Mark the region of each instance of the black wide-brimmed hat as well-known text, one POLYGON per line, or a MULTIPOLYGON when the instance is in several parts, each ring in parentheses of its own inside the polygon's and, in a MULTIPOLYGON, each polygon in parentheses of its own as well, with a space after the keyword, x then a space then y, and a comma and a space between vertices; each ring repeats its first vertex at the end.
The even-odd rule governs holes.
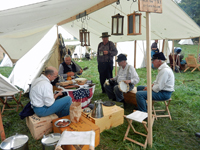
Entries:
POLYGON ((118 57, 116 61, 117 62, 121 62, 122 61, 127 60, 126 55, 122 54, 120 54, 116 57, 118 57))
POLYGON ((99 37, 101 38, 106 37, 110 37, 110 35, 108 35, 108 32, 104 32, 103 31, 102 36, 99 37))
POLYGON ((166 59, 163 53, 161 52, 154 54, 151 60, 153 60, 157 59, 165 61, 166 59))

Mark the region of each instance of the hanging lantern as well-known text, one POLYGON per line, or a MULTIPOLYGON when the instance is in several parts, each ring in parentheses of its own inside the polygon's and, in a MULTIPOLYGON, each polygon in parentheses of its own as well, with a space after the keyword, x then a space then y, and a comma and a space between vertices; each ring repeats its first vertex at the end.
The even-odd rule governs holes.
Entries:
POLYGON ((141 15, 143 14, 139 13, 134 12, 134 13, 127 15, 128 21, 128 34, 126 35, 139 35, 143 34, 141 32, 141 15))
POLYGON ((89 34, 91 33, 84 28, 83 28, 80 30, 79 31, 80 38, 81 46, 90 46, 90 37, 89 34))
POLYGON ((123 35, 123 28, 124 16, 123 16, 118 13, 117 15, 113 16, 112 17, 112 30, 111 34, 114 35, 123 35))

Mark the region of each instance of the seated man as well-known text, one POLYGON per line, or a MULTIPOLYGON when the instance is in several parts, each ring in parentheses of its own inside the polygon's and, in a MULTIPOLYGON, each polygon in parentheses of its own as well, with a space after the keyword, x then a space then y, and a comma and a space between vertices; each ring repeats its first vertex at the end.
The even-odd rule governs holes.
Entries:
POLYGON ((120 66, 118 70, 117 76, 113 78, 109 79, 110 80, 110 84, 109 85, 105 84, 104 85, 105 90, 109 98, 109 99, 113 99, 115 102, 115 100, 119 102, 123 102, 124 98, 123 96, 123 92, 121 92, 118 86, 119 82, 123 81, 127 84, 129 84, 129 91, 130 91, 135 87, 133 86, 139 82, 139 77, 137 73, 133 67, 126 62, 127 58, 126 59, 126 55, 122 54, 119 54, 117 57, 119 58, 115 61, 117 61, 119 66, 120 66), (113 83, 112 85, 112 81, 113 83))
POLYGON ((75 63, 71 61, 71 59, 70 55, 65 55, 64 60, 64 62, 60 64, 59 69, 59 75, 62 76, 63 76, 63 78, 67 79, 67 77, 72 77, 76 76, 76 72, 79 76, 83 71, 80 66, 79 66, 75 63))
MULTIPOLYGON (((152 62, 155 68, 158 68, 158 74, 156 77, 156 79, 152 85, 152 100, 158 101, 162 100, 166 100, 170 98, 172 93, 174 90, 174 81, 175 81, 173 72, 169 66, 167 65, 165 61, 166 59, 163 53, 161 51, 160 53, 154 54, 152 60, 152 62)), ((146 102, 147 98, 147 87, 143 86, 138 86, 137 89, 136 97, 137 103, 138 108, 140 111, 147 112, 147 106, 146 102)))
MULTIPOLYGON (((182 49, 179 47, 175 48, 174 52, 175 50, 174 59, 174 63, 178 66, 180 66, 178 67, 182 70, 184 70, 184 65, 187 63, 185 62, 187 61, 183 60, 184 56, 185 55, 181 54, 182 49)), ((170 64, 170 66, 173 70, 173 56, 171 53, 169 56, 170 64)))
POLYGON ((30 98, 32 107, 34 111, 37 116, 42 117, 50 115, 55 113, 55 114, 59 116, 59 118, 65 116, 69 115, 69 109, 72 102, 71 97, 67 96, 64 97, 56 100, 55 99, 62 95, 62 91, 56 94, 53 94, 53 88, 50 82, 56 78, 57 78, 58 74, 58 71, 53 67, 48 67, 45 69, 44 76, 43 74, 35 80, 32 83, 30 93, 30 98))

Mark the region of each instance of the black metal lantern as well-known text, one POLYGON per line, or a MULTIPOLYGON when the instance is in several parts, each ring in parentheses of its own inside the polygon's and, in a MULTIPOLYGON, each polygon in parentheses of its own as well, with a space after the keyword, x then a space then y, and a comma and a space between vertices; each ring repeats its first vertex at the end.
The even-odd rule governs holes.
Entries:
POLYGON ((128 34, 126 35, 139 35, 143 34, 141 32, 141 15, 143 14, 139 13, 135 13, 134 11, 134 13, 127 15, 128 19, 128 34))
POLYGON ((81 46, 90 46, 90 32, 86 30, 88 29, 83 28, 80 30, 79 31, 80 38, 81 46))
POLYGON ((117 15, 113 16, 112 17, 112 30, 111 34, 114 35, 123 35, 123 28, 124 16, 123 16, 118 13, 117 15))

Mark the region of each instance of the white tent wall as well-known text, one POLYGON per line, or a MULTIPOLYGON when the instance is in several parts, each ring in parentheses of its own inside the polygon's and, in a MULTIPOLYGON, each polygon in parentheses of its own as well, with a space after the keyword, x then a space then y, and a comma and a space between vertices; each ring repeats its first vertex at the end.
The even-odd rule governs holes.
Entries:
POLYGON ((12 62, 8 56, 6 53, 0 65, 0 67, 13 67, 13 63, 12 62))
POLYGON ((12 84, 13 84, 21 88, 26 92, 29 87, 29 83, 30 85, 34 79, 40 75, 45 66, 57 47, 56 41, 57 37, 56 35, 57 31, 56 27, 53 27, 44 37, 41 41, 40 41, 26 54, 19 60, 17 62, 9 78, 12 84))
MULTIPOLYGON (((127 54, 127 61, 130 65, 134 66, 134 52, 135 42, 133 41, 130 41, 126 42, 118 42, 117 44, 118 54, 122 53, 127 54)), ((136 68, 141 68, 146 67, 146 41, 137 40, 136 53, 136 68)), ((169 62, 169 58, 168 57, 172 50, 172 41, 169 41, 165 40, 164 48, 163 52, 166 58, 167 58, 167 62, 169 62)), ((161 52, 162 50, 163 40, 159 40, 158 43, 158 47, 161 52)), ((155 41, 153 40, 152 39, 151 44, 155 41)))
POLYGON ((193 41, 190 39, 183 39, 179 41, 178 44, 183 45, 193 45, 193 41))
POLYGON ((74 54, 77 54, 78 58, 82 58, 85 57, 86 49, 86 47, 83 47, 79 45, 78 46, 77 45, 73 54, 72 53, 72 58, 74 58, 74 54))

